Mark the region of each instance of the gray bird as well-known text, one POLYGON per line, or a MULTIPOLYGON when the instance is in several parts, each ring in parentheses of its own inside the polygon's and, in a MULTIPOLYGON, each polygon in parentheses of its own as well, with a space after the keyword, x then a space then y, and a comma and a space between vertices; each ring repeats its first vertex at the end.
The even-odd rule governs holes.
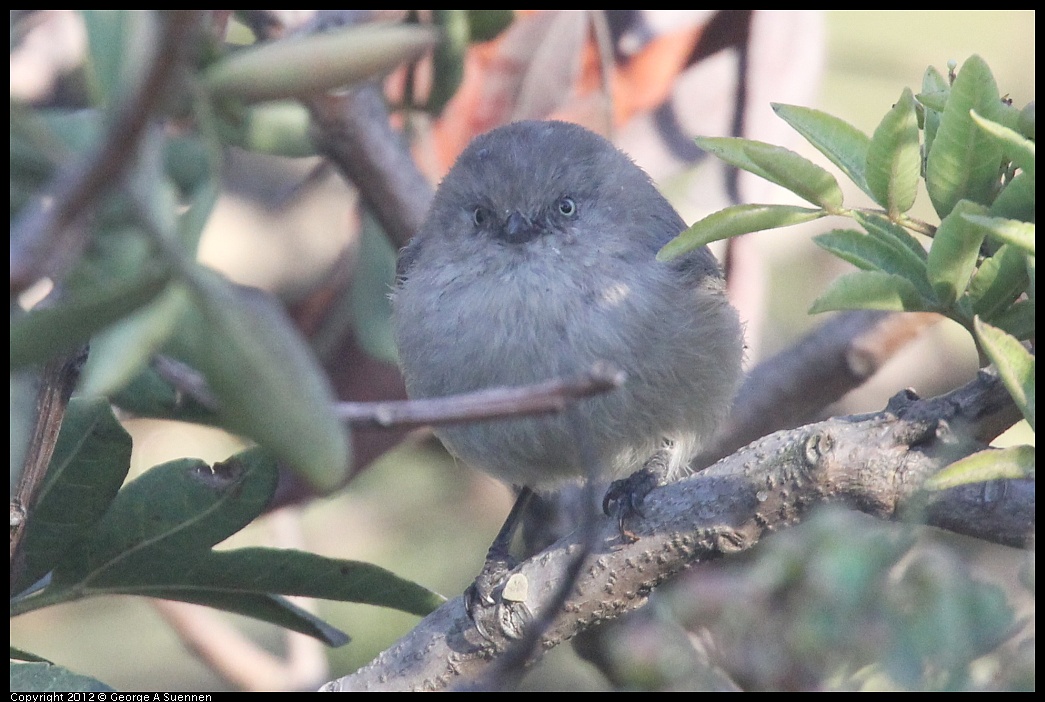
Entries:
MULTIPOLYGON (((687 226, 640 168, 606 139, 580 126, 562 122, 527 121, 510 124, 475 138, 441 182, 421 231, 400 254, 397 285, 393 295, 394 329, 409 396, 417 398, 436 397, 500 386, 515 386, 580 375, 602 360, 626 373, 626 382, 614 391, 580 401, 576 413, 607 478, 629 475, 660 450, 669 478, 679 474, 728 411, 741 374, 742 332, 737 313, 727 300, 719 265, 706 247, 667 262, 656 260, 658 250, 687 226)), ((526 488, 549 488, 586 472, 577 450, 577 425, 559 414, 438 427, 435 432, 453 456, 506 482, 526 488)))

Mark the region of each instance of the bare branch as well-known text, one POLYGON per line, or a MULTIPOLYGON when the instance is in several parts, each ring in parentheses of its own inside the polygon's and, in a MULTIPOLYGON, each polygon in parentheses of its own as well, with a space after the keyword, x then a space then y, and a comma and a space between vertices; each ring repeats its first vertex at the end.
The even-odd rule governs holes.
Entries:
MULTIPOLYGON (((909 515, 927 515, 930 523, 953 529, 953 517, 975 511, 984 523, 964 522, 962 531, 1013 545, 1028 546, 1034 535, 1034 489, 1031 480, 1000 481, 998 489, 952 490, 927 496, 919 489, 925 479, 958 458, 984 448, 974 437, 1015 410, 995 372, 982 371, 974 381, 950 394, 924 401, 901 393, 884 412, 833 419, 766 437, 704 471, 651 493, 644 507, 645 519, 636 531, 641 538, 633 544, 621 544, 614 520, 602 520, 596 549, 584 566, 581 577, 541 642, 544 648, 554 647, 592 625, 616 618, 643 605, 654 587, 693 563, 748 550, 769 532, 798 524, 819 504, 837 503, 889 521, 909 515)), ((420 625, 359 672, 327 684, 327 690, 438 690, 476 680, 511 643, 482 641, 464 610, 461 598, 455 598, 424 620, 420 625)), ((502 604, 542 613, 570 558, 579 548, 576 534, 562 539, 515 570, 529 583, 526 601, 502 604)))
POLYGON ((338 403, 335 407, 339 417, 354 425, 360 426, 397 427, 455 423, 520 415, 542 414, 563 411, 573 400, 608 391, 620 386, 625 380, 624 374, 608 365, 599 364, 593 367, 587 374, 571 379, 555 379, 539 384, 509 388, 494 388, 450 397, 371 403, 338 403))

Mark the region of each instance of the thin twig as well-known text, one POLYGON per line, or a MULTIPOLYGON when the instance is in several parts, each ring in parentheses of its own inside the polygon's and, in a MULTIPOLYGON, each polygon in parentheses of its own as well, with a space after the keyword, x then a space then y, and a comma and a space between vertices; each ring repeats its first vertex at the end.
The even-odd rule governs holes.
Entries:
POLYGON ((22 572, 21 547, 37 494, 47 472, 68 403, 87 355, 86 347, 82 347, 68 356, 58 357, 46 363, 41 371, 36 403, 35 422, 25 457, 24 465, 11 501, 10 556, 10 573, 12 585, 20 578, 22 572))
POLYGON ((566 379, 555 379, 539 384, 508 388, 494 388, 471 393, 439 398, 371 403, 339 403, 334 407, 340 418, 355 426, 398 427, 456 423, 512 416, 561 412, 574 400, 614 389, 624 383, 625 377, 622 372, 606 364, 598 364, 582 376, 566 379))

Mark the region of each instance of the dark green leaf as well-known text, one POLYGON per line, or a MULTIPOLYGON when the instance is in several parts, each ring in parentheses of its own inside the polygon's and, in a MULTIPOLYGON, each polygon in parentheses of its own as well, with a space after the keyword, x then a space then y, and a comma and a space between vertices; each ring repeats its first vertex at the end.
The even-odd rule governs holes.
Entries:
POLYGON ((941 218, 946 217, 960 200, 965 199, 985 205, 990 204, 998 184, 1003 151, 996 141, 987 136, 974 122, 971 115, 972 110, 990 116, 1001 101, 991 71, 981 57, 973 55, 964 63, 952 87, 936 138, 928 154, 926 169, 926 185, 935 209, 941 218))
POLYGON ((928 255, 928 277, 939 301, 945 307, 950 305, 965 292, 976 266, 981 246, 985 236, 983 229, 968 222, 963 215, 985 213, 985 207, 963 199, 953 207, 951 213, 943 220, 938 228, 928 255))
POLYGON ((68 405, 45 479, 40 488, 36 505, 31 508, 23 544, 24 570, 17 582, 12 583, 12 591, 17 593, 27 588, 52 569, 69 548, 87 537, 91 528, 104 514, 126 477, 130 464, 131 438, 116 419, 107 401, 96 397, 74 397, 68 405))
POLYGON ((441 38, 432 55, 432 82, 426 107, 429 112, 438 115, 454 95, 463 80, 465 59, 470 41, 469 10, 432 10, 433 24, 441 29, 441 38))
POLYGON ((514 10, 467 10, 470 28, 470 39, 474 42, 483 42, 488 41, 496 37, 510 25, 514 19, 514 10))
MULTIPOLYGON (((327 623, 317 616, 279 595, 223 590, 211 590, 191 585, 187 587, 174 587, 167 589, 160 587, 151 587, 144 593, 154 598, 188 602, 250 617, 313 637, 332 647, 342 646, 351 640, 348 635, 327 623)), ((132 586, 127 591, 131 594, 139 594, 132 586)))
POLYGON ((967 484, 1006 479, 1019 479, 1033 476, 1035 472, 1035 450, 1033 446, 1022 445, 1001 449, 990 449, 975 453, 951 464, 926 481, 925 488, 932 490, 941 490, 967 484))
POLYGON ((867 154, 867 183, 878 204, 887 209, 891 217, 895 217, 911 208, 916 196, 920 173, 919 137, 914 99, 910 89, 905 89, 899 100, 886 115, 875 130, 867 154))
POLYGON ((298 550, 263 548, 244 548, 229 551, 213 551, 198 559, 189 571, 165 568, 161 563, 150 569, 139 569, 128 578, 106 583, 125 593, 150 594, 151 588, 162 587, 170 593, 178 593, 175 599, 197 602, 195 592, 266 595, 275 594, 361 603, 392 608, 424 617, 446 600, 425 588, 372 564, 354 561, 328 558, 298 550))
POLYGON ((695 223, 677 237, 665 245, 657 255, 658 260, 669 260, 711 242, 756 231, 793 225, 817 219, 828 214, 823 210, 781 205, 736 205, 714 213, 695 223))
POLYGON ((169 384, 152 368, 146 368, 111 398, 115 405, 137 416, 198 423, 213 426, 220 426, 220 420, 213 410, 208 408, 169 384))
POLYGON ((154 467, 124 487, 81 547, 68 554, 54 571, 54 578, 47 592, 53 597, 63 590, 80 597, 91 593, 97 582, 105 592, 107 583, 144 577, 140 563, 167 564, 171 569, 190 571, 210 547, 238 531, 259 515, 268 503, 274 491, 278 473, 275 461, 261 449, 250 449, 212 467, 197 459, 180 459, 154 467))
POLYGON ((873 197, 867 185, 865 172, 870 139, 861 131, 843 120, 815 109, 791 105, 773 104, 774 111, 841 170, 862 190, 873 197))
POLYGON ((928 311, 932 308, 913 284, 903 276, 875 271, 859 271, 841 276, 814 302, 810 310, 811 314, 834 310, 855 309, 872 309, 892 311, 928 311))
POLYGON ((762 142, 736 138, 699 137, 694 141, 704 150, 737 167, 753 173, 785 188, 811 203, 833 212, 841 209, 843 200, 841 191, 834 177, 827 171, 792 151, 762 142))
POLYGON ((342 87, 377 76, 399 65, 415 58, 435 44, 438 36, 433 29, 417 25, 379 24, 354 25, 326 33, 285 39, 240 51, 213 65, 204 75, 204 82, 213 95, 225 98, 237 98, 249 102, 304 96, 342 87))
MULTIPOLYGON (((73 673, 66 668, 48 663, 16 663, 12 662, 10 666, 10 692, 41 693, 87 693, 114 692, 114 689, 93 678, 73 673)), ((28 700, 33 698, 23 697, 28 700)))
POLYGON ((1017 339, 1002 331, 975 318, 974 327, 977 339, 983 350, 998 369, 1000 377, 1031 428, 1035 429, 1035 359, 1017 339))

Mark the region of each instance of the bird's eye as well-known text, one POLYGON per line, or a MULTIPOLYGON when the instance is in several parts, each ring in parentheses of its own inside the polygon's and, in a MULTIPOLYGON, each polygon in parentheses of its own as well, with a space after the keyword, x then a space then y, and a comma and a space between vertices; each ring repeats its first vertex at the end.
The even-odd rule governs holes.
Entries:
POLYGON ((487 213, 485 209, 481 207, 476 207, 473 212, 473 219, 474 223, 478 226, 483 226, 487 221, 488 217, 487 213))
POLYGON ((576 204, 572 198, 567 196, 560 199, 558 203, 558 209, 561 214, 567 217, 572 217, 576 212, 576 204))

